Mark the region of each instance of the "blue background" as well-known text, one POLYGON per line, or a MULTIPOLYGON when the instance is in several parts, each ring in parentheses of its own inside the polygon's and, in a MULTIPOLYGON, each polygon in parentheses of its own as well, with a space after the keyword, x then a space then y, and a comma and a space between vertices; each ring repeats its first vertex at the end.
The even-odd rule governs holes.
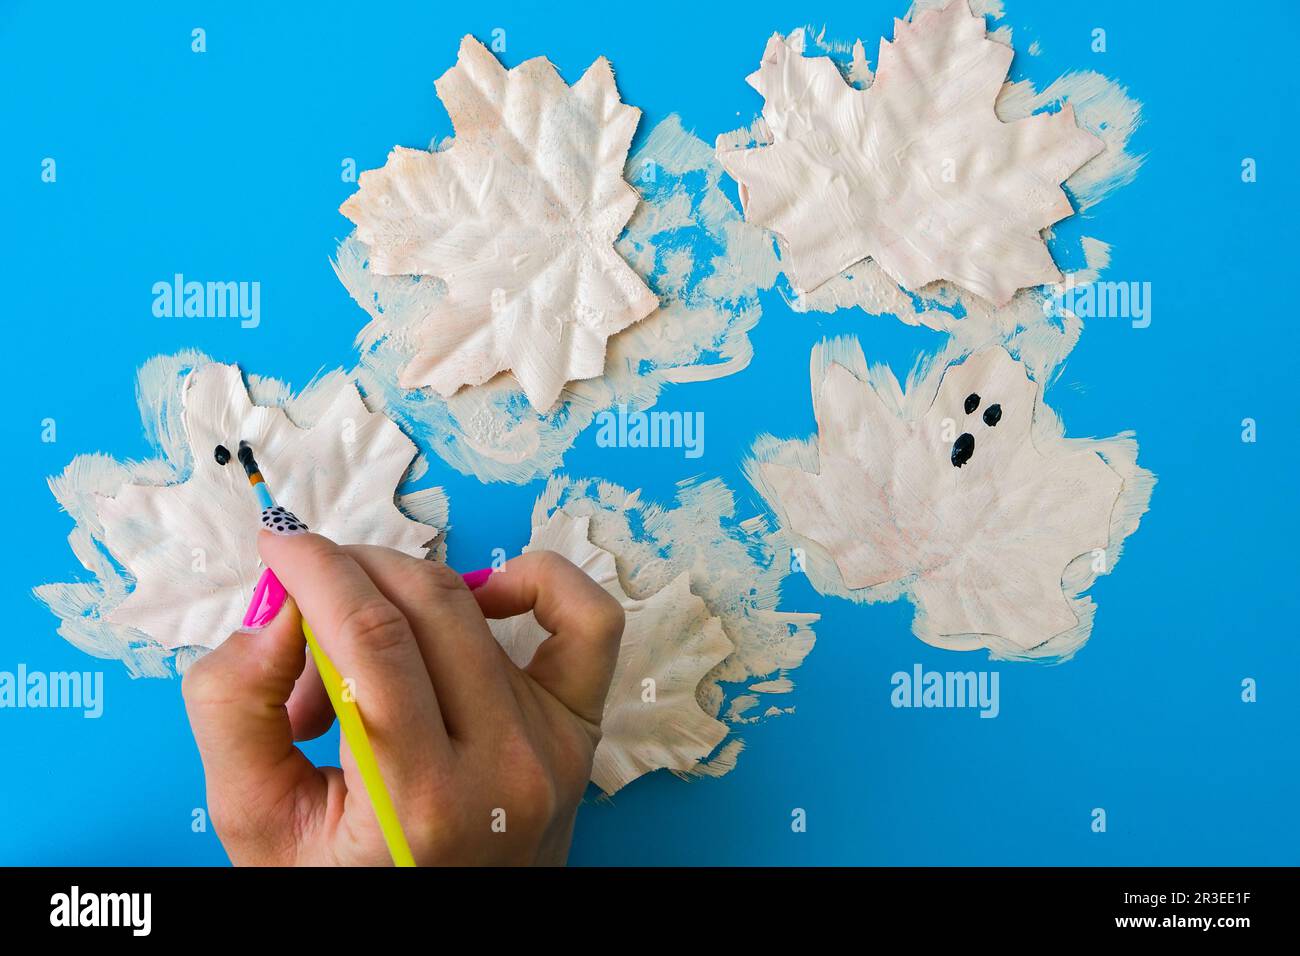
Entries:
MULTIPOLYGON (((1012 72, 1044 84, 1068 69, 1095 69, 1120 80, 1145 106, 1131 149, 1150 154, 1137 179, 1062 233, 1095 235, 1115 245, 1109 278, 1153 283, 1152 326, 1092 319, 1048 397, 1075 436, 1138 432, 1142 463, 1160 477, 1150 509, 1116 570, 1091 589, 1099 607, 1092 641, 1065 666, 1002 665, 1002 715, 891 709, 889 674, 917 663, 942 670, 990 667, 983 659, 929 649, 909 635, 910 605, 859 606, 820 597, 800 578, 788 582, 784 607, 823 612, 816 648, 795 676, 797 713, 745 729, 748 748, 729 777, 686 783, 659 773, 581 811, 572 860, 579 863, 1193 864, 1297 863, 1297 620, 1295 322, 1282 280, 1294 274, 1295 72, 1297 12, 1289 3, 1255 3, 1233 27, 1211 5, 1007 2, 1018 55, 1012 72), (1258 160, 1259 182, 1239 181, 1244 156, 1258 160), (1258 419, 1258 443, 1240 441, 1242 418, 1258 419), (1107 809, 1108 833, 1090 831, 1092 808, 1107 809), (1240 701, 1244 677, 1259 681, 1258 703, 1240 701), (808 811, 807 833, 790 832, 793 807, 808 811), (1107 30, 1108 52, 1090 52, 1092 28, 1107 30), (1022 55, 1035 38, 1044 55, 1022 55)), ((350 226, 335 210, 355 186, 339 181, 342 158, 376 168, 394 143, 417 147, 452 131, 431 82, 453 63, 460 35, 507 29, 507 65, 546 54, 572 82, 598 54, 613 61, 624 100, 644 109, 639 138, 672 111, 706 140, 749 121, 762 104, 745 82, 772 31, 824 22, 835 39, 865 38, 870 61, 903 2, 730 4, 620 4, 593 14, 546 4, 396 4, 168 4, 164 10, 7 1, 0 10, 0 179, 4 192, 4 320, 12 378, 2 427, 11 456, 1 480, 10 525, 0 670, 105 670, 106 712, 97 722, 72 711, 0 711, 0 864, 224 863, 215 835, 190 832, 191 809, 204 805, 202 775, 174 680, 131 680, 118 664, 87 659, 55 635, 56 619, 29 594, 32 585, 86 576, 64 542, 71 527, 44 484, 78 452, 148 457, 134 398, 135 369, 150 356, 193 347, 302 387, 320 369, 355 364, 351 342, 364 317, 332 274, 328 259, 350 226), (242 331, 234 321, 154 319, 150 286, 173 275, 262 282, 262 326, 242 331), (208 52, 190 52, 190 28, 206 28, 208 52), (58 420, 57 444, 38 441, 43 418, 58 420), (40 182, 40 161, 58 160, 57 184, 40 182)), ((722 475, 748 515, 762 507, 738 469, 756 431, 809 435, 808 351, 823 335, 853 333, 901 374, 938 336, 856 311, 798 316, 774 293, 765 295, 752 366, 730 379, 667 388, 658 407, 705 412, 709 431, 703 460, 650 450, 597 450, 589 428, 565 461, 569 474, 602 476, 671 503, 675 480, 697 473, 722 475)), ((491 547, 519 548, 539 486, 483 486, 434 461, 428 481, 445 485, 452 499, 451 563, 463 569, 485 565, 491 547)))

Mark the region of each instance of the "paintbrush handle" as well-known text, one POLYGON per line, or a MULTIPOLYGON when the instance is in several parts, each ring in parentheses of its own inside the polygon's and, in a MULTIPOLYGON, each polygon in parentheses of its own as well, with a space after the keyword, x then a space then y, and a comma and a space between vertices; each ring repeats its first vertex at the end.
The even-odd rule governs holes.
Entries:
MULTIPOLYGON (((304 618, 301 622, 302 631, 339 722, 342 736, 353 755, 394 865, 400 867, 414 867, 415 862, 381 772, 356 703, 344 694, 344 680, 317 640, 304 618)), ((261 507, 263 528, 276 533, 294 533, 308 529, 289 514, 288 529, 280 528, 287 513, 276 505, 255 458, 250 442, 240 440, 237 455, 261 507)), ((285 597, 285 590, 272 569, 267 568, 260 579, 244 622, 247 627, 259 616, 274 616, 267 605, 274 600, 277 612, 285 597)), ((230 452, 219 444, 214 451, 215 459, 223 466, 230 458, 230 452)))
POLYGON ((316 639, 308 623, 303 619, 302 630, 328 695, 339 721, 341 732, 354 757, 395 867, 415 867, 415 862, 367 734, 356 703, 345 696, 343 679, 316 639))

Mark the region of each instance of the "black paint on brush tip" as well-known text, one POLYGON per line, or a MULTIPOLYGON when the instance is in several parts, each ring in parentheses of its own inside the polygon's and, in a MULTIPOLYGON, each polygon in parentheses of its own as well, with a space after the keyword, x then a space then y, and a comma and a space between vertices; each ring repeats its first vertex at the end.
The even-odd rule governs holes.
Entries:
POLYGON ((237 456, 247 475, 251 477, 260 470, 258 465, 254 457, 251 446, 245 441, 240 440, 238 448, 237 456))
POLYGON ((214 458, 218 464, 224 466, 231 460, 231 453, 224 445, 218 444, 214 450, 214 458))
POLYGON ((960 468, 969 461, 973 454, 975 441, 971 433, 962 433, 953 444, 951 455, 951 461, 954 466, 960 468))

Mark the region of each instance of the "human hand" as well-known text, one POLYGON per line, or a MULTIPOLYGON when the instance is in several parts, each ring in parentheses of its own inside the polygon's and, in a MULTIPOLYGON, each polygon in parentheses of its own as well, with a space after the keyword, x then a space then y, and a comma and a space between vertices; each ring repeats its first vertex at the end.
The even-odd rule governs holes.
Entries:
POLYGON ((182 683, 186 706, 205 769, 210 818, 233 863, 269 865, 384 865, 390 857, 351 752, 341 741, 340 768, 316 768, 293 744, 322 734, 333 723, 333 713, 314 665, 306 655, 298 608, 352 692, 417 864, 562 864, 566 859, 576 811, 588 780, 623 626, 623 607, 571 562, 551 552, 530 552, 511 561, 474 592, 448 567, 374 546, 342 546, 315 534, 281 536, 262 531, 259 552, 292 597, 269 625, 258 632, 241 631, 191 666, 182 683), (542 643, 526 670, 515 667, 493 637, 485 621, 530 612, 553 636, 542 643))

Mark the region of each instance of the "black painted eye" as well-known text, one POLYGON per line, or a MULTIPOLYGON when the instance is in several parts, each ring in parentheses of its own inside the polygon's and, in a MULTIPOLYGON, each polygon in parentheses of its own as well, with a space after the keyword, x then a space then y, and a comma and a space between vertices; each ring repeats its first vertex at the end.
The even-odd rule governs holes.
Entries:
POLYGON ((987 407, 983 415, 983 419, 986 425, 990 427, 996 426, 1000 420, 1002 413, 1000 404, 994 404, 987 407))
POLYGON ((230 461, 231 455, 229 451, 225 446, 218 444, 214 450, 214 458, 218 464, 224 466, 230 461))
POLYGON ((973 454, 974 446, 974 437, 969 433, 962 433, 953 444, 951 455, 951 461, 954 466, 960 468, 969 461, 973 454))
POLYGON ((964 408, 965 414, 969 414, 977 409, 980 403, 980 396, 976 393, 972 393, 965 399, 964 408))

